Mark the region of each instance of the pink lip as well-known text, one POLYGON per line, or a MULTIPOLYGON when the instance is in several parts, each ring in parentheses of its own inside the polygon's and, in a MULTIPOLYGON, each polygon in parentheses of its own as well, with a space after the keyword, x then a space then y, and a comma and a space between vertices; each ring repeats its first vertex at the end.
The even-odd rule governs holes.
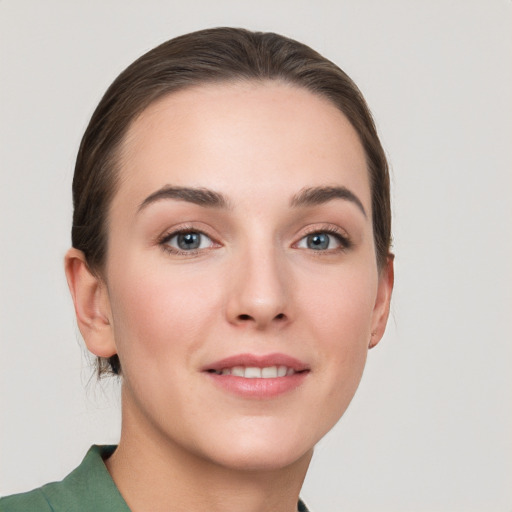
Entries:
POLYGON ((277 353, 265 355, 241 354, 225 358, 203 367, 203 373, 222 389, 232 394, 245 398, 264 400, 273 398, 284 394, 295 389, 301 385, 310 373, 309 368, 306 364, 295 358, 282 354, 277 353), (270 378, 256 378, 252 379, 230 375, 220 375, 213 372, 227 368, 231 368, 236 366, 255 367, 286 366, 293 369, 296 373, 284 377, 270 378))
POLYGON ((275 353, 264 355, 246 354, 240 354, 228 357, 207 365, 203 369, 203 371, 213 370, 215 371, 219 371, 225 368, 231 368, 236 366, 255 367, 264 368, 262 367, 279 366, 286 366, 293 369, 296 372, 304 371, 309 369, 308 365, 293 357, 279 353, 275 353))

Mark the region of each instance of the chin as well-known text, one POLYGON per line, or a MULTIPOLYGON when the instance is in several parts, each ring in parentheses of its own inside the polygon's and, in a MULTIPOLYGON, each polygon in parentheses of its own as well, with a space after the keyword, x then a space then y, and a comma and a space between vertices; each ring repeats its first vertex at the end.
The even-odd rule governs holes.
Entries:
POLYGON ((232 468, 239 471, 276 471, 297 464, 306 463, 306 468, 312 456, 314 445, 322 435, 315 436, 310 432, 306 432, 291 428, 275 430, 261 427, 258 432, 248 432, 241 429, 235 434, 225 436, 221 439, 210 439, 208 451, 202 453, 221 466, 232 468))
POLYGON ((216 457, 217 463, 223 466, 237 471, 258 472, 267 472, 278 471, 294 465, 304 463, 308 465, 313 453, 312 446, 305 451, 299 451, 296 449, 284 449, 281 447, 268 447, 261 449, 245 449, 233 449, 229 454, 225 454, 221 457, 216 457))

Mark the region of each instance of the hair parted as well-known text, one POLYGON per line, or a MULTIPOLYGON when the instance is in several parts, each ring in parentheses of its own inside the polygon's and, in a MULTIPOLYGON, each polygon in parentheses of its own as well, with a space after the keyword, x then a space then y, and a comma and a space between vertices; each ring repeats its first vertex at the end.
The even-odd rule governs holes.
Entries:
MULTIPOLYGON (((107 90, 93 114, 81 142, 77 157, 73 182, 73 206, 72 245, 83 252, 91 272, 101 276, 107 253, 109 208, 118 185, 119 171, 118 159, 120 147, 130 125, 150 104, 166 95, 189 87, 214 83, 245 81, 279 81, 303 88, 329 100, 346 116, 360 137, 366 156, 371 188, 372 206, 372 219, 378 269, 384 266, 390 253, 391 239, 391 216, 389 175, 387 161, 369 109, 360 91, 354 83, 339 67, 304 44, 274 33, 256 32, 235 28, 213 28, 199 31, 180 36, 163 43, 140 57, 121 73, 107 90)), ((98 375, 121 372, 118 355, 107 358, 98 358, 98 375)))

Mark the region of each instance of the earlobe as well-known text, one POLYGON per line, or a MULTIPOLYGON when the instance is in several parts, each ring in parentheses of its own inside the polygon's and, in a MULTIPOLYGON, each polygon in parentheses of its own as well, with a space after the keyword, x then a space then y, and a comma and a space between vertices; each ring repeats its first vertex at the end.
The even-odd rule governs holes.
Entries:
POLYGON ((394 255, 389 253, 385 267, 380 270, 379 277, 379 282, 376 300, 373 313, 371 337, 369 343, 369 348, 376 346, 384 334, 390 310, 390 304, 394 281, 394 255))
POLYGON ((65 257, 65 271, 68 284, 73 300, 78 326, 86 345, 90 352, 100 357, 109 357, 117 353, 116 349, 112 325, 110 305, 106 286, 103 280, 91 272, 87 264, 83 252, 71 247, 65 257))

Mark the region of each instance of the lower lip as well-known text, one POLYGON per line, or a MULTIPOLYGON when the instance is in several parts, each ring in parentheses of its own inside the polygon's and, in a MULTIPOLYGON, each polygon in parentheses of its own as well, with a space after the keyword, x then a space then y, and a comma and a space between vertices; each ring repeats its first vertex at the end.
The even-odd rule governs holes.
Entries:
POLYGON ((213 380, 216 385, 229 392, 244 398, 267 399, 277 397, 293 390, 300 386, 304 381, 309 373, 306 371, 287 376, 274 378, 247 378, 230 375, 220 375, 213 373, 207 373, 207 376, 213 380))

